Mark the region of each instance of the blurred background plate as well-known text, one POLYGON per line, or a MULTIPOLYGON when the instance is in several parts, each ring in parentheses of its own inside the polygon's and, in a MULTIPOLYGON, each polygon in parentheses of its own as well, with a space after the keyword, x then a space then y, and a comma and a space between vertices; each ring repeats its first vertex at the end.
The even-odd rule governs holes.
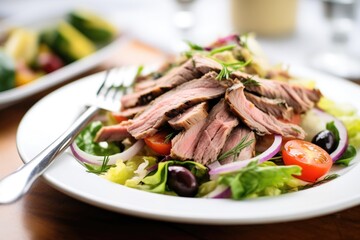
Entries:
MULTIPOLYGON (((104 17, 114 24, 117 30, 118 34, 112 41, 102 46, 95 52, 85 57, 64 66, 59 69, 45 75, 29 83, 6 91, 0 92, 0 109, 20 101, 30 96, 69 80, 73 77, 93 68, 98 65, 123 44, 127 41, 127 37, 123 35, 123 30, 119 25, 104 17)), ((50 7, 46 4, 45 7, 37 9, 37 14, 18 14, 8 18, 0 22, 0 34, 7 32, 10 29, 14 27, 19 27, 37 31, 51 27, 56 25, 59 21, 64 19, 67 13, 75 9, 69 7, 59 8, 50 7)), ((99 16, 103 17, 100 13, 99 16)))

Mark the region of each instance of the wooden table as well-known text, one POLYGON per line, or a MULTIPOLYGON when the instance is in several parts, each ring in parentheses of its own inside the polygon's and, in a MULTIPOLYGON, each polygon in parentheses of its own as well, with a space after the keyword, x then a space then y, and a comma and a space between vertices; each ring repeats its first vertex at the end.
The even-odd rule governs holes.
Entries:
MULTIPOLYGON (((328 239, 360 239, 360 206, 325 216, 306 220, 283 223, 259 225, 215 226, 183 224, 164 222, 132 217, 100 209, 71 198, 48 186, 44 180, 40 178, 25 197, 12 205, 0 206, 0 239, 141 239, 250 239, 328 239)), ((0 178, 12 172, 23 164, 18 155, 15 142, 17 128, 22 117, 35 102, 55 88, 54 88, 30 98, 20 103, 0 111, 0 178)), ((164 60, 167 56, 136 41, 132 41, 121 49, 100 67, 85 74, 96 72, 113 65, 140 63, 146 63, 164 60)))

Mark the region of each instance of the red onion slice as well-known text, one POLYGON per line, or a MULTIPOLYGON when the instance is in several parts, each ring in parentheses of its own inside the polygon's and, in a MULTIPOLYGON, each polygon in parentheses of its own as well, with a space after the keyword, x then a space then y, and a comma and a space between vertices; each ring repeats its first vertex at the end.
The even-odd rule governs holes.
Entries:
POLYGON ((274 135, 274 140, 271 146, 265 151, 259 155, 254 157, 250 159, 233 162, 214 169, 211 169, 209 172, 210 175, 216 175, 224 173, 234 172, 239 170, 245 167, 252 161, 258 160, 258 164, 268 160, 278 153, 279 152, 281 148, 282 138, 280 135, 274 135))
POLYGON ((339 159, 346 150, 348 145, 348 135, 347 130, 343 123, 340 120, 333 116, 327 113, 317 109, 313 109, 313 111, 323 120, 327 122, 325 123, 333 121, 339 133, 339 139, 340 137, 339 143, 337 147, 330 155, 330 156, 334 162, 339 159))
POLYGON ((231 194, 232 194, 230 187, 223 185, 219 185, 211 192, 206 196, 209 198, 218 199, 231 198, 231 194))
MULTIPOLYGON (((112 155, 109 156, 109 160, 108 165, 112 165, 116 163, 116 161, 120 159, 124 161, 126 161, 130 159, 136 155, 143 148, 145 144, 143 140, 139 140, 129 148, 123 152, 112 155)), ((70 146, 70 148, 73 154, 79 161, 90 164, 98 165, 102 165, 104 158, 104 156, 97 156, 87 153, 83 151, 77 146, 75 142, 73 142, 70 146)))

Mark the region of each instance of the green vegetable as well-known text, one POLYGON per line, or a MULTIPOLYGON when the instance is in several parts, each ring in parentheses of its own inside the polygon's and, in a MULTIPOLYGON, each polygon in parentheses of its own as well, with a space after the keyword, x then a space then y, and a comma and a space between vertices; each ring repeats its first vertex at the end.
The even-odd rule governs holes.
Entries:
POLYGON ((67 62, 72 62, 78 60, 87 56, 95 52, 96 51, 96 47, 92 41, 90 40, 70 24, 62 20, 55 29, 48 30, 42 34, 42 40, 49 45, 50 48, 56 52, 61 58, 67 62))
POLYGON ((341 165, 349 166, 350 162, 353 160, 357 153, 355 146, 349 145, 346 150, 344 154, 342 155, 340 159, 339 159, 334 163, 341 165))
POLYGON ((273 162, 268 162, 259 165, 255 160, 246 167, 235 173, 222 175, 218 178, 218 183, 226 185, 230 187, 232 192, 232 198, 236 199, 253 198, 253 197, 278 195, 284 193, 297 190, 297 187, 302 186, 301 181, 293 177, 293 175, 301 175, 301 168, 298 166, 276 166, 273 162))
POLYGON ((116 36, 117 32, 116 27, 106 20, 94 13, 89 11, 81 10, 77 10, 69 13, 68 18, 70 23, 89 39, 96 43, 106 43, 112 40, 116 36))
POLYGON ((359 148, 360 146, 360 117, 357 112, 356 108, 352 106, 349 104, 338 103, 331 100, 327 98, 323 97, 319 102, 318 104, 320 108, 336 117, 343 122, 348 132, 349 139, 349 143, 355 147, 355 148, 359 148))
POLYGON ((13 30, 4 45, 4 51, 11 57, 16 61, 20 60, 28 64, 32 64, 37 56, 38 50, 39 37, 37 32, 27 29, 21 28, 13 30))
POLYGON ((15 87, 15 65, 13 61, 4 51, 0 50, 0 92, 3 91, 10 89, 15 87))
POLYGON ((107 172, 112 166, 110 165, 108 165, 109 160, 109 156, 104 156, 104 159, 101 166, 93 165, 85 163, 84 162, 84 166, 87 168, 87 172, 92 173, 99 175, 107 172))
POLYGON ((108 170, 104 176, 107 179, 113 182, 124 185, 130 187, 136 187, 142 179, 146 176, 147 172, 146 168, 155 164, 156 164, 156 158, 152 157, 142 156, 136 156, 125 162, 121 160, 117 161, 115 166, 113 166, 108 170))
POLYGON ((75 140, 78 147, 82 150, 90 154, 100 156, 107 156, 112 155, 120 152, 120 148, 113 143, 101 144, 93 141, 93 140, 97 133, 103 125, 100 121, 96 121, 91 123, 83 130, 81 132, 75 140))

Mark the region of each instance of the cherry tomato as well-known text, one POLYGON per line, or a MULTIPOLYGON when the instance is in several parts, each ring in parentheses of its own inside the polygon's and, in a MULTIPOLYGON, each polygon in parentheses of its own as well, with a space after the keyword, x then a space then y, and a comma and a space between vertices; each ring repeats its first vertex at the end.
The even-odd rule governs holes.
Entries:
POLYGON ((120 122, 125 121, 129 119, 125 117, 120 114, 122 113, 114 112, 109 113, 111 114, 111 117, 118 123, 122 123, 120 122))
POLYGON ((301 140, 289 140, 284 146, 282 152, 283 160, 286 165, 297 165, 302 168, 302 172, 300 176, 295 176, 302 180, 310 182, 315 182, 321 177, 325 175, 330 169, 333 163, 332 159, 328 153, 324 150, 318 146, 312 143, 301 140))
POLYGON ((166 139, 170 132, 166 131, 160 131, 158 132, 152 136, 145 138, 144 140, 147 146, 148 146, 155 152, 161 155, 169 155, 171 150, 172 144, 171 146, 171 141, 166 139))

